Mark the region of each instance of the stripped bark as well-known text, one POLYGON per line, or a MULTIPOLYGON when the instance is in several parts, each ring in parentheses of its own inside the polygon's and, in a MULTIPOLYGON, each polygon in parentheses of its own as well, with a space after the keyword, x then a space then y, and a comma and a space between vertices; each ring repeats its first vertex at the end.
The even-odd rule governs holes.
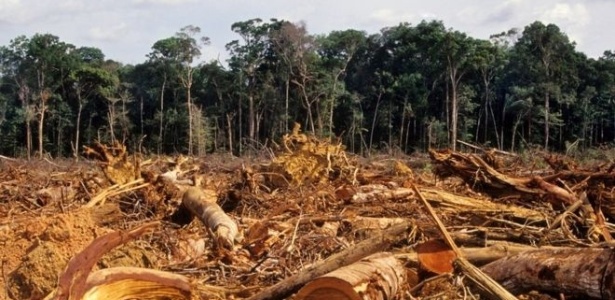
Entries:
POLYGON ((235 240, 239 239, 239 232, 237 224, 228 216, 216 202, 215 192, 207 190, 207 192, 195 187, 191 187, 185 191, 182 200, 182 204, 204 224, 214 236, 213 237, 217 242, 220 245, 229 249, 233 248, 235 240))
POLYGON ((391 253, 381 252, 369 256, 357 262, 333 271, 323 276, 316 278, 304 286, 297 294, 294 299, 300 300, 317 299, 354 299, 358 300, 383 299, 392 299, 401 289, 406 283, 407 278, 405 268, 391 253))
POLYGON ((531 290, 536 290, 567 294, 577 296, 604 299, 613 299, 615 295, 615 251, 611 249, 583 248, 558 248, 554 249, 540 249, 523 252, 517 255, 501 259, 484 266, 482 270, 509 290, 515 293, 519 293, 531 290))
POLYGON ((90 274, 87 279, 85 293, 83 299, 187 299, 191 299, 192 291, 192 287, 188 278, 184 276, 167 272, 149 269, 130 267, 114 267, 116 268, 103 269, 90 274))
MULTIPOLYGON (((538 211, 518 206, 496 203, 488 200, 469 197, 453 194, 440 189, 421 187, 418 189, 424 197, 433 205, 437 205, 442 209, 456 212, 457 213, 469 212, 474 214, 479 213, 491 213, 501 215, 511 215, 517 218, 523 219, 529 222, 539 222, 545 220, 545 216, 538 211)), ((390 188, 386 186, 377 184, 357 187, 345 186, 336 191, 336 196, 340 199, 355 204, 368 203, 378 201, 388 201, 414 197, 415 193, 412 189, 406 188, 390 188)))
POLYGON ((444 240, 457 257, 454 261, 454 265, 458 267, 465 274, 475 283, 481 288, 481 290, 491 298, 498 299, 507 299, 512 300, 517 299, 512 294, 490 278, 490 277, 486 275, 479 269, 466 260, 463 256, 463 254, 457 246, 446 228, 429 203, 423 196, 416 186, 414 184, 412 187, 418 197, 425 207, 433 221, 435 222, 444 240))
POLYGON ((380 234, 359 243, 353 247, 331 256, 324 260, 308 267, 295 275, 291 276, 251 297, 249 300, 282 299, 289 296, 306 283, 316 278, 339 268, 355 262, 367 256, 384 250, 397 241, 406 238, 406 234, 416 227, 409 222, 408 222, 391 227, 385 230, 380 234))

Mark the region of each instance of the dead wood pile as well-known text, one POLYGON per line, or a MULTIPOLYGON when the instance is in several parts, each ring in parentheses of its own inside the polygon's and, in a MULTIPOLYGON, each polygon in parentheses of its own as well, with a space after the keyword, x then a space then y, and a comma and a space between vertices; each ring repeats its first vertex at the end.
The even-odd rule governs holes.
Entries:
POLYGON ((615 163, 584 165, 562 156, 550 155, 530 163, 501 151, 481 151, 476 153, 429 150, 429 156, 359 158, 345 152, 340 144, 301 133, 298 126, 283 139, 266 164, 220 154, 206 157, 143 157, 128 152, 125 146, 96 144, 85 148, 86 161, 21 161, 0 156, 0 253, 2 264, 0 299, 327 299, 459 299, 476 298, 507 299, 612 299, 615 295, 615 268, 612 236, 615 205, 615 163), (541 168, 523 167, 534 164, 541 168))

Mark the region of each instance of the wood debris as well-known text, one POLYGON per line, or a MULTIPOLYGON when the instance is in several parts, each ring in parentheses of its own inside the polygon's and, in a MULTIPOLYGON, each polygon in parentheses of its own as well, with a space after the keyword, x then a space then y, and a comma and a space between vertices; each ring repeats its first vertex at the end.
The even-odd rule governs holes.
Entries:
POLYGON ((0 254, 3 264, 0 299, 116 299, 150 297, 182 299, 313 299, 336 295, 343 299, 403 299, 484 297, 506 299, 540 297, 612 298, 615 293, 611 268, 615 210, 615 165, 607 161, 591 165, 558 155, 534 155, 530 164, 518 155, 466 145, 478 153, 432 150, 426 155, 366 160, 347 153, 341 145, 330 140, 320 140, 300 132, 298 126, 279 143, 266 162, 214 154, 204 158, 184 157, 150 157, 146 160, 127 152, 126 146, 97 144, 84 148, 91 161, 26 161, 2 157, 0 188, 0 254))

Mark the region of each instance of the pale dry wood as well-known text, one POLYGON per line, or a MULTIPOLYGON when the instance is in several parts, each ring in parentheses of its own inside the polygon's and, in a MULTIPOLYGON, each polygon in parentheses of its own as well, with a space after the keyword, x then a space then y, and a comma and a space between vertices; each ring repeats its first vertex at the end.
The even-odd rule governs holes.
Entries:
MULTIPOLYGON (((460 247, 459 249, 462 254, 462 256, 472 263, 479 266, 487 264, 502 258, 523 253, 523 252, 538 249, 535 247, 515 244, 514 246, 507 243, 498 243, 493 245, 485 247, 460 247)), ((397 253, 394 256, 404 261, 408 265, 414 267, 419 267, 419 263, 418 254, 414 251, 409 251, 411 252, 397 253)))
POLYGON ((182 204, 193 214, 215 235, 214 237, 218 243, 227 248, 232 249, 234 245, 235 241, 239 239, 239 231, 236 222, 228 216, 216 202, 217 198, 215 192, 209 190, 206 192, 199 188, 195 187, 190 187, 185 192, 182 198, 182 204))
POLYGON ((190 299, 192 294, 192 286, 188 278, 184 276, 162 271, 150 269, 131 267, 116 267, 100 270, 92 273, 88 276, 86 284, 85 293, 83 299, 139 299, 149 298, 182 299, 190 299))
POLYGON ((480 270, 469 262, 462 256, 463 254, 459 249, 444 225, 427 200, 422 195, 418 188, 412 184, 412 188, 427 210, 440 231, 443 238, 450 248, 454 251, 457 257, 453 263, 457 266, 474 282, 478 285, 489 295, 497 299, 507 299, 512 300, 517 298, 480 270))
POLYGON ((333 299, 351 299, 355 300, 370 299, 392 299, 406 283, 406 271, 404 267, 391 253, 385 252, 381 252, 369 256, 353 264, 340 268, 313 280, 306 284, 297 294, 293 299, 300 300, 333 299))
POLYGON ((6 160, 9 161, 13 161, 13 162, 17 161, 17 159, 11 158, 6 156, 0 155, 0 159, 6 160))
POLYGON ((257 294, 249 298, 251 300, 282 299, 289 296, 296 291, 302 286, 313 279, 328 273, 341 267, 348 265, 374 253, 383 251, 398 240, 406 238, 406 234, 414 230, 415 226, 410 221, 402 224, 396 225, 383 231, 378 235, 363 241, 350 248, 329 257, 306 268, 298 273, 287 278, 278 283, 263 290, 257 294))
MULTIPOLYGON (((463 212, 480 213, 486 213, 506 215, 511 215, 532 222, 539 222, 545 220, 545 216, 541 213, 535 210, 513 205, 508 205, 497 203, 491 201, 458 195, 453 194, 440 189, 420 187, 419 190, 430 203, 437 205, 442 209, 459 213, 463 212)), ((414 196, 415 192, 411 189, 407 188, 392 188, 382 185, 377 184, 358 187, 346 187, 341 191, 338 192, 338 196, 355 204, 368 203, 378 201, 386 201, 402 199, 414 196)))
POLYGON ((144 179, 141 178, 128 182, 124 184, 115 184, 106 188, 90 199, 83 207, 90 208, 100 204, 104 204, 107 198, 119 195, 128 192, 149 186, 149 183, 144 183, 144 179))
POLYGON ((492 151, 498 154, 514 157, 518 157, 518 155, 514 153, 509 152, 497 149, 487 150, 481 147, 465 142, 461 140, 457 140, 457 142, 461 144, 476 150, 482 151, 483 152, 492 151))

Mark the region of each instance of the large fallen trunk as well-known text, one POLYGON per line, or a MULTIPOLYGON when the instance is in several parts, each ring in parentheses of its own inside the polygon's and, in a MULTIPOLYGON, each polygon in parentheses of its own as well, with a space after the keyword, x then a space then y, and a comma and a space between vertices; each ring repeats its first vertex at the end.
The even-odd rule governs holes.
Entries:
POLYGON ((199 218, 200 221, 208 227, 208 229, 213 235, 218 244, 230 249, 232 249, 235 241, 239 237, 239 233, 237 225, 222 209, 216 202, 217 200, 215 192, 211 191, 204 192, 203 190, 195 187, 191 187, 185 191, 182 200, 182 204, 192 213, 199 218))
POLYGON ((297 294, 294 299, 300 300, 321 299, 361 299, 365 300, 388 299, 392 299, 406 283, 406 271, 404 267, 391 253, 381 252, 365 258, 355 263, 331 272, 323 276, 319 277, 305 285, 297 294))
MULTIPOLYGON (((444 210, 451 211, 457 213, 469 212, 476 214, 481 213, 486 214, 509 215, 532 223, 544 221, 545 217, 541 212, 519 206, 502 204, 483 199, 474 198, 453 194, 439 189, 424 187, 420 187, 419 190, 430 203, 444 210)), ((353 204, 359 204, 380 201, 396 200, 407 198, 415 198, 416 194, 412 189, 406 188, 390 188, 386 186, 378 184, 373 184, 358 187, 344 186, 336 191, 336 196, 340 199, 353 204)))
POLYGON ((363 241, 352 247, 331 256, 326 259, 306 268, 298 273, 285 279, 278 283, 265 289, 252 297, 248 300, 281 299, 287 297, 297 290, 306 283, 316 278, 339 268, 355 262, 369 255, 385 250, 391 245, 401 239, 405 238, 408 232, 416 228, 411 222, 407 222, 390 227, 382 232, 382 233, 363 241))
POLYGON ((500 259, 482 267, 483 271, 511 292, 520 293, 532 290, 561 293, 577 296, 604 299, 615 299, 615 251, 611 249, 583 248, 557 248, 555 249, 540 249, 528 251, 512 256, 500 259))

